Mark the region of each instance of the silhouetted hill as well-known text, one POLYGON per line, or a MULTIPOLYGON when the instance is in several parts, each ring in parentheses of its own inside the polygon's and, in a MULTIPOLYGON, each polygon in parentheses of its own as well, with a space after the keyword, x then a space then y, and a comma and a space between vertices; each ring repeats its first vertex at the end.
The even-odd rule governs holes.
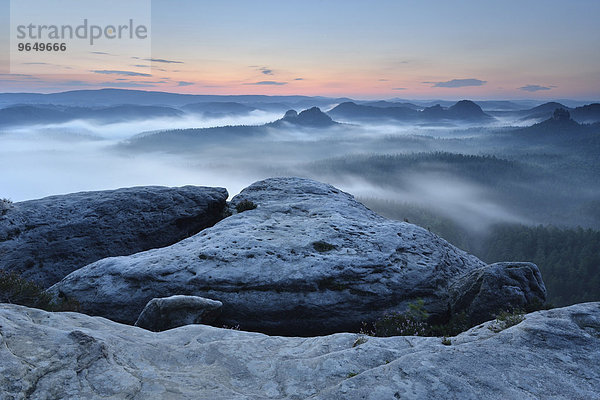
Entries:
POLYGON ((298 114, 295 110, 291 110, 287 111, 283 118, 268 125, 279 127, 286 123, 304 127, 327 127, 338 124, 334 121, 333 121, 331 117, 324 113, 317 107, 312 107, 312 108, 305 110, 298 114))
POLYGON ((135 136, 117 145, 115 149, 127 151, 167 152, 180 153, 193 152, 204 148, 209 145, 220 144, 230 144, 243 139, 249 139, 266 135, 267 131, 265 125, 260 126, 228 126, 205 128, 178 129, 144 133, 135 136))
POLYGON ((245 139, 251 139, 265 136, 274 129, 284 131, 292 126, 308 128, 326 128, 339 125, 317 107, 313 107, 298 114, 295 110, 290 110, 279 120, 262 125, 254 126, 228 126, 205 128, 179 129, 143 133, 119 144, 116 148, 131 151, 191 152, 208 145, 219 144, 228 144, 245 139))
POLYGON ((246 95, 197 95, 150 91, 119 89, 100 89, 98 90, 78 90, 65 92, 45 94, 35 93, 0 93, 0 105, 29 104, 49 104, 75 106, 85 105, 90 107, 103 106, 110 106, 126 104, 167 106, 180 107, 190 104, 202 102, 236 102, 259 108, 258 105, 262 103, 281 103, 286 105, 284 109, 295 108, 303 109, 315 106, 323 107, 350 100, 346 98, 332 98, 317 96, 302 96, 298 95, 286 96, 246 95))
POLYGON ((582 125, 572 119, 569 112, 563 108, 559 108, 555 110, 550 118, 541 122, 528 127, 515 130, 513 133, 516 137, 527 139, 535 139, 536 143, 547 142, 559 142, 566 146, 573 144, 587 134, 594 134, 598 129, 591 125, 582 125))
POLYGON ((573 119, 580 123, 591 123, 600 122, 600 103, 595 103, 575 108, 570 111, 573 119))
POLYGON ((555 110, 560 108, 568 110, 570 108, 556 102, 548 102, 538 106, 525 111, 531 114, 544 112, 553 113, 555 110))
POLYGON ((0 109, 0 127, 11 127, 45 124, 62 123, 74 120, 88 120, 93 122, 102 124, 131 121, 143 119, 160 118, 168 117, 173 118, 183 115, 181 111, 172 108, 155 106, 125 105, 97 108, 75 107, 66 106, 48 105, 18 105, 0 109))
POLYGON ((522 105, 512 101, 494 101, 488 100, 490 101, 475 101, 475 103, 481 107, 485 111, 517 111, 523 109, 522 105))
POLYGON ((469 100, 461 100, 454 105, 450 107, 446 110, 446 115, 450 116, 452 119, 456 119, 469 121, 478 120, 488 120, 493 118, 484 112, 480 106, 473 102, 469 100))
POLYGON ((429 107, 427 107, 420 111, 406 107, 381 107, 366 105, 362 105, 351 102, 342 103, 331 110, 328 114, 336 118, 354 120, 369 119, 391 119, 406 122, 420 122, 425 123, 446 121, 469 122, 485 122, 493 120, 493 117, 485 113, 478 105, 471 101, 467 100, 463 100, 458 102, 446 109, 439 104, 429 107))
POLYGON ((536 107, 530 109, 524 110, 519 111, 518 113, 522 118, 523 120, 532 119, 538 119, 538 120, 550 118, 556 109, 561 109, 570 110, 569 108, 559 103, 555 102, 548 102, 536 107))
POLYGON ((55 123, 59 123, 67 121, 69 118, 63 111, 54 107, 41 107, 26 105, 18 105, 0 109, 0 127, 44 124, 55 123))
POLYGON ((81 113, 80 117, 94 120, 97 122, 104 123, 127 122, 133 120, 156 118, 175 118, 184 115, 181 111, 169 107, 157 106, 123 105, 115 106, 97 109, 90 109, 81 113))
POLYGON ((445 109, 439 104, 437 104, 432 106, 425 108, 420 116, 426 118, 424 119, 433 120, 443 119, 445 114, 445 109))
POLYGON ((383 108, 398 107, 402 107, 409 108, 414 110, 418 110, 422 108, 423 107, 418 106, 415 104, 407 102, 394 102, 386 101, 380 100, 382 101, 376 101, 360 102, 359 104, 367 106, 379 107, 383 108))
POLYGON ((406 107, 382 107, 367 105, 360 105, 353 102, 347 102, 340 104, 327 113, 334 118, 355 120, 366 119, 392 119, 402 121, 412 121, 418 116, 418 112, 416 110, 406 107))

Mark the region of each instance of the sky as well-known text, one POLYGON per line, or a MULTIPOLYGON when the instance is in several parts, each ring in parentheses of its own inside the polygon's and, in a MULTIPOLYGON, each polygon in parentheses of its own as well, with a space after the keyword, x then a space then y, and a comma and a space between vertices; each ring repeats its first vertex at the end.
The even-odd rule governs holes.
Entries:
MULTIPOLYGON (((600 23, 600 1, 590 0, 510 0, 400 1, 306 0, 301 2, 228 0, 218 1, 179 0, 147 0, 151 14, 150 55, 117 47, 89 50, 90 56, 77 61, 63 58, 60 62, 12 62, 9 74, 7 56, 11 31, 7 0, 0 1, 0 92, 45 92, 112 87, 200 94, 295 94, 361 98, 454 99, 565 99, 600 100, 600 23)), ((47 7, 52 7, 53 0, 46 0, 47 7)))

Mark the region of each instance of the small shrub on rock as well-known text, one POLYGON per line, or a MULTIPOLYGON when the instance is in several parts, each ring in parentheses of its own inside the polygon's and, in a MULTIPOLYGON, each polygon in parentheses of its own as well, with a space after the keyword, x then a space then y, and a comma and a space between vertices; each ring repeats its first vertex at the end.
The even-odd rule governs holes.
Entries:
POLYGON ((469 323, 469 320, 465 312, 460 312, 462 313, 454 314, 447 323, 432 325, 430 327, 430 336, 441 336, 448 337, 455 336, 462 332, 466 331, 472 327, 469 323))
POLYGON ((372 332, 375 336, 385 337, 394 336, 429 336, 430 328, 426 321, 428 314, 424 308, 424 301, 419 298, 416 302, 410 303, 406 313, 399 313, 389 314, 384 316, 373 324, 374 328, 372 332))
POLYGON ((376 321, 374 325, 375 329, 375 336, 385 337, 394 336, 427 336, 428 328, 427 324, 423 321, 416 320, 404 314, 389 314, 376 321))
POLYGON ((39 286, 35 283, 24 279, 14 272, 0 271, 0 303, 7 303, 21 305, 29 307, 42 309, 48 311, 77 311, 80 305, 74 300, 61 299, 57 302, 52 301, 52 296, 47 293, 39 286))
POLYGON ((242 201, 238 203, 235 207, 237 212, 240 213, 245 211, 252 210, 257 208, 257 205, 253 202, 249 200, 242 200, 242 201))
POLYGON ((416 302, 409 303, 408 310, 404 313, 396 313, 386 315, 373 323, 371 330, 365 322, 360 333, 372 336, 386 337, 391 336, 430 336, 443 337, 443 344, 451 343, 449 338, 467 330, 472 327, 470 326, 467 315, 463 312, 452 316, 447 322, 434 325, 428 322, 429 315, 425 309, 423 300, 419 298, 416 302))
POLYGON ((319 252, 327 252, 335 249, 337 247, 336 246, 331 244, 324 241, 317 241, 312 244, 314 249, 319 252))
POLYGON ((505 311, 501 311, 496 318, 496 319, 488 328, 496 333, 516 325, 523 321, 525 319, 523 310, 518 310, 518 309, 511 312, 505 311))
POLYGON ((11 200, 4 198, 2 199, 0 199, 0 216, 3 216, 7 214, 9 210, 13 207, 13 204, 11 200))

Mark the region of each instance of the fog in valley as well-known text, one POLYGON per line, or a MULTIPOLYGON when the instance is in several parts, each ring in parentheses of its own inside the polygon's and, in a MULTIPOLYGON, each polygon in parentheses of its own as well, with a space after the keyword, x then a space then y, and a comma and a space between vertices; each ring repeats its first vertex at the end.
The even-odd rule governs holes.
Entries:
MULTIPOLYGON (((597 104, 588 109, 550 104, 496 111, 468 102, 440 106, 416 105, 412 108, 390 104, 340 103, 318 99, 313 109, 305 98, 301 104, 284 103, 262 107, 256 103, 212 102, 187 105, 95 105, 89 108, 66 105, 6 104, 0 111, 0 197, 21 201, 72 192, 147 185, 181 186, 188 185, 227 187, 231 197, 256 180, 277 176, 299 176, 324 181, 355 195, 360 201, 384 216, 416 223, 440 235, 452 243, 491 262, 496 258, 527 260, 527 254, 496 254, 491 243, 501 241, 502 229, 528 229, 541 225, 561 229, 600 229, 600 121, 597 104)), ((552 280, 552 271, 543 274, 547 282, 552 280)), ((555 296, 557 303, 571 301, 555 296)))

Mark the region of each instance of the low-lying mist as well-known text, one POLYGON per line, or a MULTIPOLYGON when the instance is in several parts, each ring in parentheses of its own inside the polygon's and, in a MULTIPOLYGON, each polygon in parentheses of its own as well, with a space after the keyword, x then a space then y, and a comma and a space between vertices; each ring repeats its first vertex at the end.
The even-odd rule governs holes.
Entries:
POLYGON ((179 146, 170 138, 161 146, 149 150, 137 146, 136 138, 167 129, 204 128, 228 125, 258 126, 278 119, 280 115, 255 110, 248 115, 208 120, 200 117, 168 118, 100 125, 87 121, 13 129, 0 134, 0 196, 18 201, 71 192, 145 185, 197 185, 226 187, 232 196, 254 181, 274 176, 303 176, 327 182, 359 197, 389 204, 411 204, 448 219, 470 232, 483 233, 499 223, 578 225, 595 227, 600 224, 598 217, 584 211, 593 209, 600 190, 593 168, 586 173, 579 173, 582 165, 589 170, 590 161, 575 159, 549 147, 543 147, 535 154, 524 157, 510 138, 489 128, 457 127, 418 127, 368 124, 336 125, 323 129, 287 126, 269 126, 251 136, 222 134, 205 141, 203 129, 197 129, 188 145, 179 146))

